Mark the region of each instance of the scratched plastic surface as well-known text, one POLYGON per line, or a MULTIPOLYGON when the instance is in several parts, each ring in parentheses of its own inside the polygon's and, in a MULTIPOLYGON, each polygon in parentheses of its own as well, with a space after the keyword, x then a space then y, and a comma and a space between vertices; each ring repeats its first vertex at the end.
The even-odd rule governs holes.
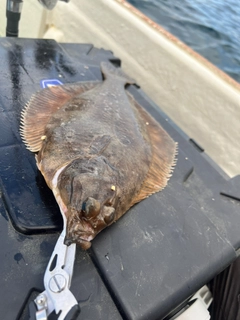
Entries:
MULTIPOLYGON (((101 232, 93 242, 92 249, 85 253, 78 248, 74 275, 71 289, 79 302, 82 310, 79 319, 107 319, 148 320, 163 319, 197 290, 225 268, 234 260, 240 247, 239 219, 240 197, 240 180, 238 176, 230 180, 207 156, 199 146, 176 127, 174 123, 139 89, 131 85, 129 89, 135 97, 162 125, 179 145, 178 162, 168 186, 161 192, 150 197, 135 206, 115 224, 101 232)), ((32 94, 41 88, 40 84, 43 79, 58 79, 63 83, 70 82, 102 79, 99 67, 101 61, 110 59, 116 64, 120 63, 109 51, 99 50, 90 45, 70 44, 58 44, 52 40, 7 39, 1 38, 0 43, 0 181, 1 185, 0 214, 0 235, 1 239, 0 256, 0 288, 0 313, 5 315, 4 320, 28 320, 27 306, 32 297, 43 290, 43 275, 58 235, 53 233, 61 228, 61 216, 51 192, 47 187, 36 167, 34 155, 25 148, 19 136, 19 122, 21 110, 32 94)))

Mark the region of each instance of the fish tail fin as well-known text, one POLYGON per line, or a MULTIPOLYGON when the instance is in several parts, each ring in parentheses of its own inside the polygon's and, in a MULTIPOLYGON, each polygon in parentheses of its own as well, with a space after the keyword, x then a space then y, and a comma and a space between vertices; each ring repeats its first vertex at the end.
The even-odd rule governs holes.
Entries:
POLYGON ((104 78, 108 79, 110 78, 114 78, 119 81, 124 82, 124 84, 132 84, 136 83, 135 81, 123 72, 121 68, 117 68, 112 64, 109 62, 101 62, 101 70, 104 76, 104 78))

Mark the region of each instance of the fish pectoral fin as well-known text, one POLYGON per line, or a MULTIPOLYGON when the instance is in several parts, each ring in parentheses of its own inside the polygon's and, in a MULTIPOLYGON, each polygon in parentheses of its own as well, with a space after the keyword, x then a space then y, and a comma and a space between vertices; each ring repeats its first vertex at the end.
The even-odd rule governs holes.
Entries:
POLYGON ((152 149, 152 157, 150 167, 145 179, 138 194, 132 199, 131 206, 139 202, 154 193, 162 190, 166 186, 174 167, 176 163, 177 148, 177 144, 169 135, 160 125, 155 119, 153 119, 133 97, 133 96, 128 93, 129 98, 131 102, 136 108, 140 117, 140 121, 145 128, 148 134, 152 149))
POLYGON ((60 86, 49 87, 42 90, 33 95, 30 100, 26 105, 21 114, 21 123, 20 130, 21 136, 27 148, 28 149, 33 152, 37 152, 41 149, 43 140, 46 138, 44 134, 46 125, 53 114, 74 97, 94 88, 99 82, 88 82, 73 84, 68 84, 60 86))
POLYGON ((90 147, 90 149, 89 153, 92 154, 98 155, 102 153, 107 147, 109 144, 111 140, 111 136, 109 135, 104 135, 100 136, 100 135, 96 137, 92 140, 90 147))
POLYGON ((82 185, 78 175, 74 175, 74 168, 72 167, 72 163, 69 163, 69 164, 60 174, 58 178, 57 187, 59 191, 61 199, 66 206, 71 208, 77 211, 81 211, 82 205, 82 185))

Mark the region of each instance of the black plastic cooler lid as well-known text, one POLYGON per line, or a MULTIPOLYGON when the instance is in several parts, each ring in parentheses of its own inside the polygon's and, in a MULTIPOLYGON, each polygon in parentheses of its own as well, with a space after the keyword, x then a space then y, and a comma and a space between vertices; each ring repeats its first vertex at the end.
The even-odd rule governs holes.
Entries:
MULTIPOLYGON (((170 312, 233 261, 239 253, 240 241, 239 225, 240 221, 240 178, 229 179, 208 157, 200 146, 183 133, 137 86, 130 86, 129 90, 135 97, 167 131, 179 145, 178 162, 168 185, 163 191, 152 196, 136 205, 116 223, 103 231, 94 239, 92 247, 87 253, 78 248, 74 274, 71 289, 79 302, 82 311, 78 319, 163 319, 170 312)), ((61 215, 51 192, 36 167, 34 155, 26 149, 19 136, 20 112, 31 96, 49 81, 57 81, 63 83, 92 80, 101 80, 100 62, 108 59, 116 65, 120 64, 119 59, 115 58, 110 51, 95 48, 89 44, 59 44, 51 40, 15 39, 1 38, 0 43, 0 178, 1 190, 0 209, 0 235, 1 239, 0 256, 0 283, 1 291, 0 314, 4 315, 6 320, 20 319, 24 320, 28 319, 28 304, 38 292, 43 291, 43 275, 62 225, 61 215)))

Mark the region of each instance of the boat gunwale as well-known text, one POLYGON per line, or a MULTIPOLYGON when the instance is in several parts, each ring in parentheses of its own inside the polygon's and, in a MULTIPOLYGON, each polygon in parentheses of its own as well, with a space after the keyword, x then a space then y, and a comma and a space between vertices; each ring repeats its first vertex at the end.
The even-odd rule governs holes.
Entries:
POLYGON ((113 0, 123 6, 133 14, 139 18, 149 26, 153 29, 158 32, 163 36, 182 49, 198 61, 208 68, 223 80, 234 87, 236 89, 240 91, 240 83, 239 83, 223 71, 216 66, 211 62, 200 54, 195 51, 183 42, 178 38, 173 35, 161 26, 148 17, 132 5, 126 0, 113 0))

